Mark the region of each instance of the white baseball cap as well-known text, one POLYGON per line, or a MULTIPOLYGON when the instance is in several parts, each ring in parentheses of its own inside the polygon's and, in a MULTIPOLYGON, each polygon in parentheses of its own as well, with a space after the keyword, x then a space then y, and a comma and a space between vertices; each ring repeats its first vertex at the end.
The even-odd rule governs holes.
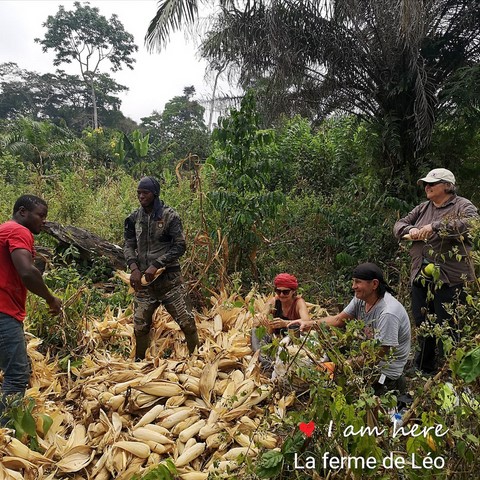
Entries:
POLYGON ((430 171, 424 178, 420 178, 417 182, 418 185, 422 182, 429 183, 434 183, 442 181, 455 185, 455 177, 451 171, 447 169, 443 168, 438 168, 430 171))

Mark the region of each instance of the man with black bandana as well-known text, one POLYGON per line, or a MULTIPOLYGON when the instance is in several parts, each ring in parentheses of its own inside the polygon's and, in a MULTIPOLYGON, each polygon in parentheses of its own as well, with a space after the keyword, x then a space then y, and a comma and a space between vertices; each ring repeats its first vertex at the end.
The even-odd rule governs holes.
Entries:
POLYGON ((130 282, 135 291, 134 308, 134 327, 136 343, 135 360, 143 360, 148 347, 153 314, 159 305, 163 304, 165 308, 178 324, 185 336, 189 352, 193 353, 199 342, 194 316, 189 303, 188 294, 182 278, 179 259, 186 252, 186 244, 181 220, 177 212, 159 199, 160 189, 159 181, 152 177, 143 177, 139 183, 137 190, 140 207, 125 220, 124 233, 125 244, 124 251, 126 262, 131 272, 130 282), (149 286, 141 286, 142 275, 149 282, 149 286), (157 270, 165 268, 161 275, 155 278, 157 270))
MULTIPOLYGON (((316 323, 323 323, 327 325, 338 327, 344 327, 347 320, 356 319, 362 320, 365 324, 365 332, 368 337, 378 339, 380 346, 380 376, 373 386, 375 393, 379 395, 389 390, 396 390, 401 393, 405 393, 405 383, 403 372, 409 356, 411 344, 411 330, 409 317, 403 305, 392 296, 392 290, 385 281, 382 271, 375 263, 362 263, 355 268, 352 275, 352 286, 355 296, 342 312, 334 316, 325 317, 317 320, 305 321, 295 320, 288 325, 299 324, 301 332, 310 328, 316 323)), ((353 366, 357 365, 361 366, 365 359, 360 357, 349 361, 353 366)))

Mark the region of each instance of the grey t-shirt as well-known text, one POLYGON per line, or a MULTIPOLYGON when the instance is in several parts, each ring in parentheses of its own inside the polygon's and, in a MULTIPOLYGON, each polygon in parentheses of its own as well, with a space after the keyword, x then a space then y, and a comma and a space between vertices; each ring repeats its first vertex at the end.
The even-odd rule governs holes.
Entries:
POLYGON ((387 292, 373 307, 368 313, 365 310, 365 302, 354 297, 344 310, 345 313, 357 319, 364 321, 365 325, 365 330, 367 335, 378 340, 382 346, 387 346, 392 347, 393 353, 388 359, 381 361, 381 372, 390 379, 397 379, 403 372, 404 367, 407 361, 411 346, 411 329, 409 317, 403 305, 390 294, 387 292))

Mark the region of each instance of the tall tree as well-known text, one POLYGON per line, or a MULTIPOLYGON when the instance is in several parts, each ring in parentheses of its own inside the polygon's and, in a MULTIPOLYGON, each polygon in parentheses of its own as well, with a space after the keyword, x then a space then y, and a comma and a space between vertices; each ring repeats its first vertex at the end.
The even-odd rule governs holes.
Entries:
MULTIPOLYGON (((214 24, 204 39, 200 52, 214 65, 225 64, 239 72, 240 84, 244 86, 260 86, 265 103, 273 114, 297 112, 308 116, 314 121, 320 121, 332 112, 340 111, 357 114, 371 123, 382 144, 383 154, 381 171, 385 177, 390 177, 396 194, 404 195, 404 188, 416 178, 430 140, 436 117, 443 104, 438 102, 438 96, 457 70, 480 61, 480 0, 263 0, 249 1, 219 0, 205 3, 218 4, 220 8, 214 24)), ((193 23, 198 16, 199 1, 160 0, 157 14, 150 24, 146 40, 151 47, 164 45, 170 32, 186 23, 193 23)))
POLYGON ((126 31, 116 15, 112 15, 109 20, 99 14, 99 9, 79 2, 74 2, 74 11, 66 11, 64 7, 60 5, 59 10, 55 16, 49 16, 43 26, 48 29, 43 39, 35 38, 36 42, 41 44, 44 52, 51 49, 57 53, 53 62, 55 66, 65 63, 77 62, 80 68, 82 79, 90 88, 93 110, 93 122, 94 128, 98 128, 97 98, 96 81, 100 73, 100 64, 108 60, 110 66, 110 70, 114 72, 120 70, 124 65, 133 70, 134 61, 132 54, 139 49, 133 42, 133 36, 126 31))
POLYGON ((142 126, 150 132, 153 139, 160 141, 163 145, 168 145, 167 149, 171 152, 176 161, 185 157, 190 153, 198 156, 204 160, 208 155, 210 148, 210 136, 204 121, 204 115, 205 109, 198 101, 194 100, 195 90, 194 86, 184 87, 183 95, 174 97, 166 103, 163 113, 153 112, 151 116, 142 118, 142 126))

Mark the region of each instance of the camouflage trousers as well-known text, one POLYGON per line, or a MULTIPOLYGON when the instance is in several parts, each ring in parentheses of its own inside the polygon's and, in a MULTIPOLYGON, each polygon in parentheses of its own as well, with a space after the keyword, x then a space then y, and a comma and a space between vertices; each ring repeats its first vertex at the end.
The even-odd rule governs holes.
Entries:
POLYGON ((136 292, 134 303, 134 329, 136 335, 145 335, 149 333, 151 328, 153 315, 156 309, 162 304, 167 311, 178 324, 185 335, 190 335, 196 333, 196 328, 194 316, 183 279, 179 272, 166 272, 153 284, 136 292))

